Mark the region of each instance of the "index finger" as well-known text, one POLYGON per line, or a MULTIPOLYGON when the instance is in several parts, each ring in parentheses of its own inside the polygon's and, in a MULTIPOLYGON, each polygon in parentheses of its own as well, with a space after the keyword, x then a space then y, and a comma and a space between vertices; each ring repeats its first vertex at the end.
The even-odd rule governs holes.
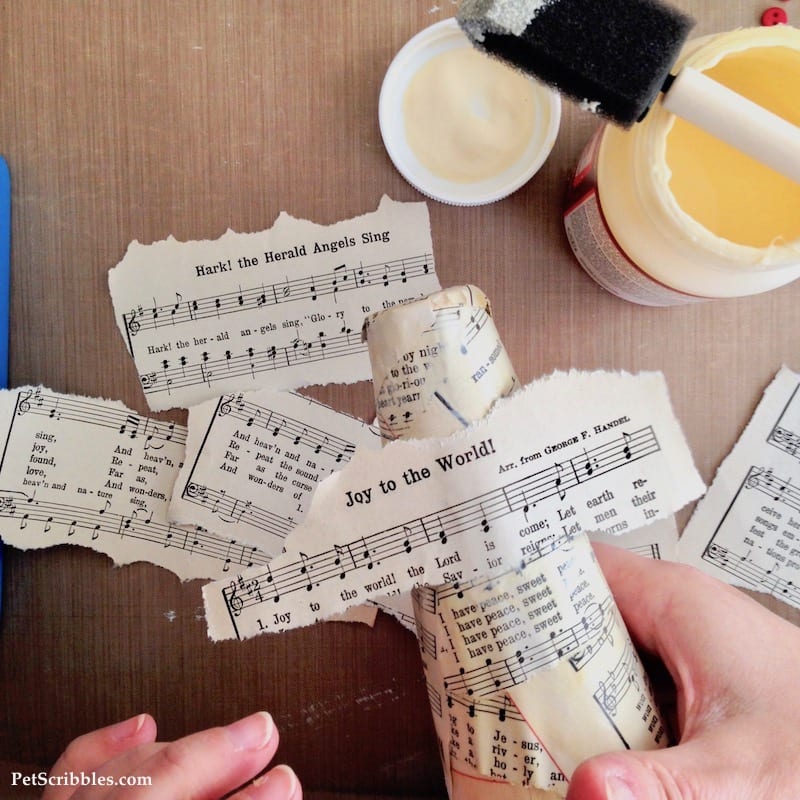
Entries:
POLYGON ((150 777, 149 786, 126 790, 119 788, 110 797, 145 798, 180 797, 186 800, 216 800, 246 783, 265 768, 277 750, 279 738, 271 716, 265 712, 258 712, 227 726, 208 729, 167 744, 139 765, 134 774, 150 777))

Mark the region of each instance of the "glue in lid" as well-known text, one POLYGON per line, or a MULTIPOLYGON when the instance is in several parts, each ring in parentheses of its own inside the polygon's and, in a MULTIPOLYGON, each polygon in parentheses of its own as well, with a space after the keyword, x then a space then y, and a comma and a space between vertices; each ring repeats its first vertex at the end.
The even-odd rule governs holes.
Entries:
POLYGON ((417 34, 402 47, 391 63, 383 81, 379 103, 379 122, 384 145, 396 168, 410 184, 429 197, 453 205, 476 205, 494 202, 522 187, 540 168, 553 148, 560 123, 561 101, 556 91, 474 48, 453 18, 436 23, 417 34))

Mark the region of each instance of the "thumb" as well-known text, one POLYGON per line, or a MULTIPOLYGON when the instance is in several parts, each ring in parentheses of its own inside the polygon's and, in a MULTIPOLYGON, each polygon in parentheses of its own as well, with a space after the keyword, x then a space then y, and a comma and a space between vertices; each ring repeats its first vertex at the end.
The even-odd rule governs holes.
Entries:
POLYGON ((595 757, 583 762, 575 771, 570 781, 567 800, 668 800, 682 800, 698 796, 698 792, 682 791, 679 786, 687 781, 677 778, 657 761, 647 759, 648 754, 643 754, 641 759, 633 754, 614 754, 595 757))
POLYGON ((701 748, 689 743, 662 750, 639 752, 632 751, 606 754, 588 759, 578 766, 570 781, 566 800, 697 800, 701 798, 716 798, 720 800, 743 800, 759 796, 752 793, 753 785, 739 773, 737 780, 734 776, 739 772, 735 769, 723 770, 709 762, 708 752, 704 756, 701 748))

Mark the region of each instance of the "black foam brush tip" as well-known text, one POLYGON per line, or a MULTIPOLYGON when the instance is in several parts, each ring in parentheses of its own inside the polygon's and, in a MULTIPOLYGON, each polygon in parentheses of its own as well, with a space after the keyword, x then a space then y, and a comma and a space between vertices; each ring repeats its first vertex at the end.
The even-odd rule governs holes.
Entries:
POLYGON ((655 0, 462 0, 457 16, 460 26, 477 47, 515 66, 600 114, 626 127, 643 117, 658 94, 669 83, 670 72, 694 23, 692 19, 676 9, 655 0))

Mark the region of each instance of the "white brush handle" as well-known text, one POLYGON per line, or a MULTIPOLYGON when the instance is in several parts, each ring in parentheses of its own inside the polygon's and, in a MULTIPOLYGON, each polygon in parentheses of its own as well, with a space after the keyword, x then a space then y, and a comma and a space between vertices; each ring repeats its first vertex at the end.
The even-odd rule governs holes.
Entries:
POLYGON ((676 76, 662 99, 662 106, 668 111, 688 121, 796 182, 800 183, 800 128, 713 80, 695 69, 684 67, 676 76))

